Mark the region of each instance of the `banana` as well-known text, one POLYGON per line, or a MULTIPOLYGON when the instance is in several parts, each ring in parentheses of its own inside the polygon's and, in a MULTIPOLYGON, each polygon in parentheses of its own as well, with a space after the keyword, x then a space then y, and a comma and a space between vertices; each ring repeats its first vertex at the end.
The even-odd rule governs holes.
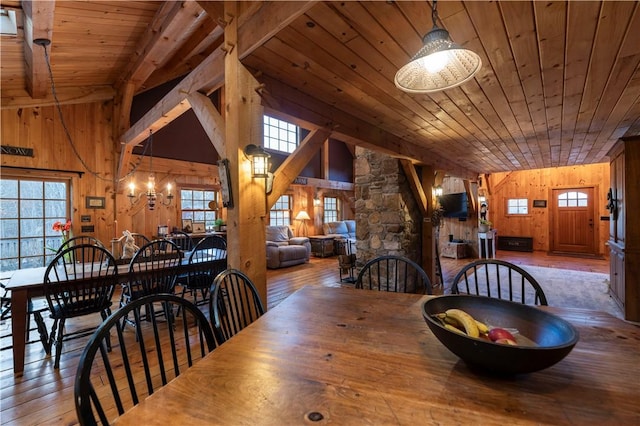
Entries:
POLYGON ((477 320, 475 320, 477 326, 480 334, 487 334, 489 331, 489 327, 485 324, 484 323, 477 320))
POLYGON ((477 323, 471 315, 462 310, 458 309, 450 309, 445 312, 446 315, 445 320, 447 317, 457 321, 464 329, 467 335, 477 338, 480 334, 477 323))
POLYGON ((445 328, 457 333, 464 335, 466 335, 467 334, 460 329, 450 324, 446 323, 444 325, 445 328))

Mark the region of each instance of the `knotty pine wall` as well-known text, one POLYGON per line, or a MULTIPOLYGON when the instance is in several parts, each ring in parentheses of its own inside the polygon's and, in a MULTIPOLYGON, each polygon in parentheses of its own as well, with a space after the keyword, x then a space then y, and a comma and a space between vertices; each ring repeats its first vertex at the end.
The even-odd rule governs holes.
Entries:
MULTIPOLYGON (((149 159, 143 160, 136 172, 115 188, 113 180, 119 157, 119 147, 112 136, 112 120, 113 106, 111 102, 61 106, 62 113, 71 138, 80 156, 89 168, 99 174, 99 178, 88 172, 71 148, 55 107, 41 107, 1 110, 1 144, 34 149, 34 157, 2 155, 1 165, 25 168, 25 174, 34 176, 70 177, 71 189, 73 234, 81 234, 81 225, 94 225, 94 235, 109 247, 110 240, 125 229, 152 237, 157 234, 157 226, 169 222, 172 227, 179 222, 177 196, 170 207, 156 205, 154 212, 146 209, 146 197, 132 207, 127 195, 129 179, 133 178, 137 184, 136 193, 143 189, 149 173, 149 159), (105 209, 86 208, 86 196, 105 197, 105 209), (49 169, 84 172, 81 177, 76 173, 38 171, 34 169, 49 169), (90 216, 91 222, 80 224, 82 215, 90 216)), ((180 187, 203 187, 219 189, 217 166, 157 158, 153 158, 153 166, 155 170, 157 190, 166 191, 166 183, 171 182, 176 194, 180 187)), ((127 171, 138 163, 138 157, 134 155, 127 171)), ((2 174, 18 172, 5 167, 2 174)))
MULTIPOLYGON (((488 218, 500 235, 533 237, 533 248, 537 251, 549 251, 549 213, 551 206, 551 189, 590 186, 596 187, 597 199, 596 214, 593 221, 598 230, 598 250, 600 255, 608 257, 608 250, 605 245, 609 234, 609 221, 600 221, 600 216, 609 216, 609 212, 604 208, 607 203, 606 194, 610 184, 609 174, 610 170, 609 163, 599 163, 599 164, 496 173, 489 175, 482 183, 481 190, 487 195, 488 207, 488 218), (506 203, 508 198, 529 198, 529 215, 522 217, 506 216, 506 203), (547 208, 532 208, 532 200, 547 200, 547 208)), ((446 243, 449 234, 453 234, 454 238, 468 241, 473 254, 477 258, 477 221, 474 217, 464 221, 445 218, 440 233, 440 243, 446 243)), ((443 186, 444 193, 465 192, 464 181, 455 177, 444 177, 443 186)), ((474 183, 471 188, 477 198, 478 188, 474 183)))

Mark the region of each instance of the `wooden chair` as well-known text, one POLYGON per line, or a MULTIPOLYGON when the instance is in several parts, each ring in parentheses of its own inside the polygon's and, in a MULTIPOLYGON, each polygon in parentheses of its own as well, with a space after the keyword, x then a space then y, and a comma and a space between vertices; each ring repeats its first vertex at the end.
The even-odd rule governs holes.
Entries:
POLYGON ((202 299, 201 303, 205 303, 208 299, 209 291, 215 277, 227 267, 227 258, 226 241, 223 237, 216 235, 211 235, 204 238, 198 242, 190 253, 188 263, 190 267, 187 275, 183 277, 182 290, 183 298, 187 292, 192 293, 194 303, 198 304, 197 297, 198 291, 201 295, 202 299))
POLYGON ((78 235, 80 236, 73 237, 67 240, 61 244, 56 253, 57 254, 61 252, 67 248, 77 245, 89 244, 90 245, 96 245, 101 247, 105 247, 104 246, 101 241, 96 238, 92 236, 86 235, 78 235))
POLYGON ((191 236, 187 233, 182 231, 175 231, 170 238, 170 242, 171 241, 183 252, 187 252, 192 250, 194 246, 193 240, 191 236))
POLYGON ((182 258, 181 250, 173 243, 165 240, 155 240, 141 247, 131 260, 129 266, 129 279, 127 283, 123 284, 120 302, 121 307, 144 296, 161 293, 173 294, 179 268, 182 258))
POLYGON ((423 269, 415 262, 405 257, 394 255, 387 255, 372 259, 366 263, 360 271, 357 278, 355 287, 359 289, 367 289, 392 292, 407 293, 432 294, 432 286, 429 278, 423 269))
POLYGON ((131 233, 131 235, 134 239, 135 245, 139 247, 141 247, 151 242, 151 240, 144 235, 139 233, 131 233))
POLYGON ((226 341, 264 314, 265 310, 256 288, 249 278, 239 270, 233 269, 227 269, 216 276, 211 288, 212 295, 209 305, 210 318, 213 324, 214 333, 219 344, 226 341))
POLYGON ((75 379, 75 403, 77 416, 81 425, 111 424, 116 418, 143 400, 196 363, 216 347, 215 338, 205 315, 188 300, 170 294, 155 294, 138 299, 116 311, 96 330, 81 355, 75 379), (153 315, 149 322, 142 320, 143 307, 156 304, 161 306, 170 322, 158 321, 153 315), (128 316, 132 316, 135 323, 134 332, 122 331, 128 316))
POLYGON ((55 342, 56 350, 54 368, 58 370, 63 340, 85 336, 93 332, 95 327, 65 334, 65 324, 67 319, 98 313, 102 316, 103 321, 111 313, 110 309, 112 296, 118 280, 118 274, 114 259, 110 252, 102 246, 87 244, 81 244, 72 246, 57 254, 47 267, 44 277, 44 289, 50 312, 50 316, 54 321, 50 336, 50 343, 55 342))
POLYGON ((454 278, 451 290, 451 294, 470 294, 491 297, 518 302, 524 304, 547 305, 547 299, 539 283, 526 271, 518 266, 506 261, 491 259, 480 259, 463 267, 454 278))
MULTIPOLYGON (((34 330, 38 331, 40 341, 47 355, 49 355, 51 346, 49 339, 49 334, 42 314, 49 311, 46 300, 39 298, 30 298, 27 307, 27 314, 33 316, 36 325, 35 329, 29 325, 31 321, 27 320, 27 335, 26 337, 27 343, 38 342, 30 340, 30 332, 34 330)), ((4 321, 11 318, 11 295, 9 290, 4 283, 0 282, 0 287, 2 294, 0 297, 0 320, 4 321)), ((11 336, 10 331, 9 334, 0 336, 2 338, 11 336)), ((0 350, 7 349, 10 347, 2 347, 0 350)))

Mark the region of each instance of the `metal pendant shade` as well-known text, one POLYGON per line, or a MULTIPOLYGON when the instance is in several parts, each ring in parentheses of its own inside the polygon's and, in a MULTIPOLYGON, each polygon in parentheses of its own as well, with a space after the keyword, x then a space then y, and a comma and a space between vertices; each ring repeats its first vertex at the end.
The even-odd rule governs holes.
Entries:
POLYGON ((396 86, 403 91, 411 93, 427 93, 439 91, 455 87, 471 79, 481 67, 481 59, 477 54, 470 50, 464 48, 452 41, 447 30, 436 26, 437 16, 436 3, 434 0, 433 17, 433 28, 423 37, 423 46, 414 56, 408 64, 404 66, 396 73, 394 81, 396 86))

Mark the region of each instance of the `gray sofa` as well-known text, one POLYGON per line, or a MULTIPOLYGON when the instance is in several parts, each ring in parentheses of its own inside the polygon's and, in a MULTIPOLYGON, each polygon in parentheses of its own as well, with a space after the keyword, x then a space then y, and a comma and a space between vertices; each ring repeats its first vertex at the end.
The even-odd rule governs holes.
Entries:
POLYGON ((266 233, 267 267, 271 269, 286 267, 308 262, 310 257, 311 247, 308 237, 295 237, 289 226, 266 226, 266 233))
POLYGON ((343 238, 349 240, 356 240, 356 220, 342 220, 344 221, 329 222, 323 224, 323 229, 324 235, 331 236, 335 238, 343 238))

